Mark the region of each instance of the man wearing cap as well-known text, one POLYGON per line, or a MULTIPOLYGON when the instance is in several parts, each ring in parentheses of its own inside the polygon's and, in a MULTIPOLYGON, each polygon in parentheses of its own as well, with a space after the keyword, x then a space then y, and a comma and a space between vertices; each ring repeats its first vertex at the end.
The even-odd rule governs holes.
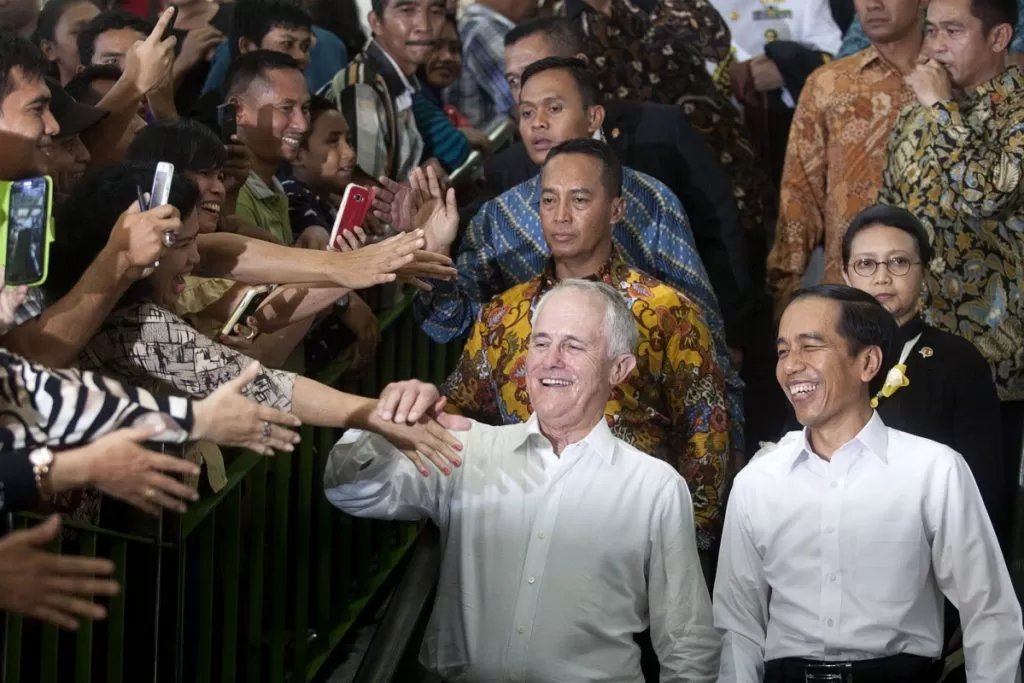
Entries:
POLYGON ((91 158, 89 151, 81 140, 80 133, 91 128, 109 114, 106 110, 76 102, 63 88, 57 80, 45 78, 51 94, 50 109, 59 127, 59 132, 53 136, 53 145, 47 172, 54 178, 54 194, 57 202, 61 202, 81 177, 87 168, 91 158))

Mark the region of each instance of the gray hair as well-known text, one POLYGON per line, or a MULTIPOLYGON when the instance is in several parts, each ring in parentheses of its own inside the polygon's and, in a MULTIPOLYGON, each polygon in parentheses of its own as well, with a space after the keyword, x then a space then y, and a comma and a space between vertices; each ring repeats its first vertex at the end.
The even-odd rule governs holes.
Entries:
POLYGON ((560 281, 550 290, 543 295, 537 304, 531 317, 531 327, 533 327, 547 301, 555 294, 562 291, 572 290, 586 293, 600 297, 606 305, 604 324, 608 358, 614 358, 621 355, 635 353, 639 340, 639 334, 634 317, 622 294, 607 283, 573 278, 560 281))

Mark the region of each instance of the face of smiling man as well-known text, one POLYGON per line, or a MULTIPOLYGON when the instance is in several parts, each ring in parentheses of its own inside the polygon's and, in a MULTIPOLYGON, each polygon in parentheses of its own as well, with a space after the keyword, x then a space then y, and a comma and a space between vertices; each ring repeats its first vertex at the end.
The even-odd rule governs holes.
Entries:
POLYGON ((300 70, 293 68, 267 70, 264 78, 254 79, 248 90, 237 98, 237 118, 240 135, 255 157, 264 162, 273 164, 294 160, 302 140, 309 127, 309 93, 305 78, 300 70))
POLYGON ((566 287, 550 294, 535 317, 526 360, 527 385, 533 409, 538 417, 543 433, 556 444, 574 443, 584 438, 603 417, 605 407, 613 387, 625 380, 635 367, 636 359, 630 352, 610 356, 606 320, 609 307, 603 297, 595 292, 566 287))

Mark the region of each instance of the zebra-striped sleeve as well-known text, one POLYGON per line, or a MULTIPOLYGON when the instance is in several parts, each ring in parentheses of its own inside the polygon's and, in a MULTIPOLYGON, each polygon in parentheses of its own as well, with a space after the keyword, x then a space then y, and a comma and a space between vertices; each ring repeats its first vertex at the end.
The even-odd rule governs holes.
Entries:
POLYGON ((9 353, 0 352, 0 449, 5 450, 43 445, 54 446, 70 446, 87 442, 120 428, 155 422, 166 428, 154 440, 178 443, 186 441, 193 425, 192 402, 186 398, 157 396, 143 390, 130 387, 92 372, 72 370, 51 370, 9 353))

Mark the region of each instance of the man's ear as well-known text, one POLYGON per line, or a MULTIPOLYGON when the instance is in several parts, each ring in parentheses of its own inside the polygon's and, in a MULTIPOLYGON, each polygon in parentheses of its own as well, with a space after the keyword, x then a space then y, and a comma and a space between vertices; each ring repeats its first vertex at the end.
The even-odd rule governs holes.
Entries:
POLYGON ((375 36, 379 34, 380 30, 380 18, 375 11, 371 9, 367 16, 367 21, 371 31, 371 36, 375 36))
POLYGON ((990 45, 990 49, 994 52, 1001 53, 1006 51, 1011 41, 1013 33, 1013 27, 1008 24, 1000 24, 992 29, 988 37, 988 41, 990 45))
POLYGON ((612 199, 611 208, 611 221, 613 225, 621 221, 624 217, 626 205, 624 197, 619 196, 612 199))
POLYGON ((238 41, 238 45, 240 54, 246 54, 260 49, 257 44, 245 37, 241 37, 238 41))
POLYGON ((864 353, 861 378, 866 384, 870 382, 881 373, 887 373, 890 368, 883 368, 883 354, 881 348, 877 346, 871 346, 864 350, 863 355, 864 353))
POLYGON ((599 104, 593 106, 588 109, 588 131, 592 134, 601 128, 603 124, 605 116, 605 108, 599 104))
POLYGON ((637 362, 636 357, 631 353, 619 355, 613 362, 610 377, 610 381, 613 386, 617 386, 626 380, 632 373, 636 366, 637 362))

